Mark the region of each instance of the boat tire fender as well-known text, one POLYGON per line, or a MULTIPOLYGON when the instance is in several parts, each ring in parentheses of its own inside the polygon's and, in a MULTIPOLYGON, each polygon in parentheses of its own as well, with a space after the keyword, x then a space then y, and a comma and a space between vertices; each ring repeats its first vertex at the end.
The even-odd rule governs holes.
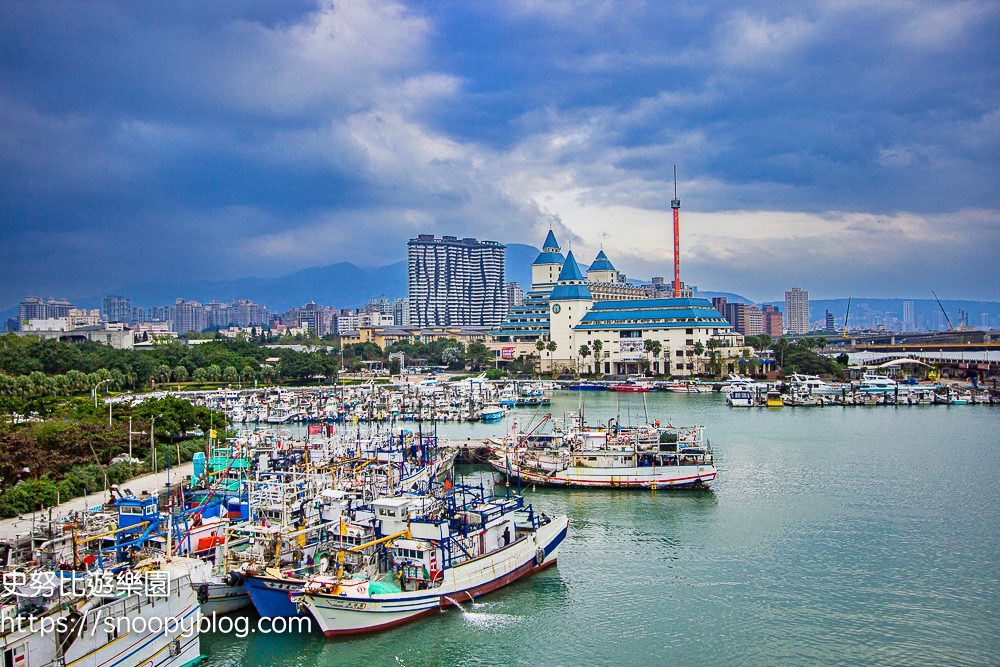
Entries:
POLYGON ((544 562, 546 555, 544 549, 541 547, 537 547, 535 555, 535 562, 537 567, 540 567, 544 562))
POLYGON ((206 604, 209 599, 209 587, 207 583, 199 585, 197 593, 197 597, 199 604, 206 604))

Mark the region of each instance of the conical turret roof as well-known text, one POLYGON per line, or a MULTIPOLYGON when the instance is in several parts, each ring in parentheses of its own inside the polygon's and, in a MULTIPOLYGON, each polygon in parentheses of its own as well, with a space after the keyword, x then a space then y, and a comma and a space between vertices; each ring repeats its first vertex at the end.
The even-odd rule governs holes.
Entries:
POLYGON ((560 248, 552 230, 550 229, 545 239, 541 253, 532 264, 534 265, 563 264, 564 260, 563 256, 560 251, 560 248))
POLYGON ((592 295, 584 281, 583 277, 571 250, 567 255, 558 279, 558 283, 553 289, 550 295, 550 301, 569 300, 592 300, 592 295))
POLYGON ((592 265, 589 267, 589 271, 612 271, 616 270, 608 258, 601 249, 592 265))

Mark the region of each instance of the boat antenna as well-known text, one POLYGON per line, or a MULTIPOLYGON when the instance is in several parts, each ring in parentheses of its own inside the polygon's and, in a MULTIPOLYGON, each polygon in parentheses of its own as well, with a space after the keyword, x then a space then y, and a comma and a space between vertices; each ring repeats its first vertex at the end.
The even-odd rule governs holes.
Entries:
POLYGON ((946 319, 949 326, 949 331, 956 331, 949 317, 940 300, 932 289, 932 294, 933 294, 946 319))

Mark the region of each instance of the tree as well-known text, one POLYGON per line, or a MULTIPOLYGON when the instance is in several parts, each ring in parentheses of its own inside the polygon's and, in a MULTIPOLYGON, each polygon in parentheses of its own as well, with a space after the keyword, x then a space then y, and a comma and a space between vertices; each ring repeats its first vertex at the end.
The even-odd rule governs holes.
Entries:
POLYGON ((204 382, 208 381, 209 377, 207 369, 202 368, 196 368, 192 375, 192 380, 196 382, 204 382))
POLYGON ((647 339, 643 341, 643 347, 644 351, 649 353, 655 359, 657 359, 662 350, 662 344, 659 340, 651 339, 647 339))
POLYGON ((591 355, 591 350, 589 346, 585 344, 580 346, 578 351, 579 355, 584 359, 584 363, 586 363, 586 358, 591 355))
POLYGON ((701 368, 702 356, 705 350, 704 344, 699 340, 694 344, 693 349, 695 353, 696 360, 695 365, 695 373, 697 374, 701 372, 701 368))
POLYGON ((715 338, 711 338, 707 341, 706 346, 709 351, 710 359, 710 372, 714 375, 721 375, 721 365, 718 360, 718 354, 717 350, 720 346, 720 341, 715 338))
MULTIPOLYGON (((557 343, 553 340, 549 340, 545 347, 547 351, 551 354, 555 352, 558 348, 557 343)), ((550 355, 550 372, 552 371, 553 365, 553 361, 550 355)))
POLYGON ((477 341, 469 343, 467 347, 465 358, 469 361, 472 371, 479 371, 494 364, 496 357, 493 351, 488 348, 484 343, 477 341))
POLYGON ((388 368, 391 375, 396 375, 400 374, 401 368, 400 364, 399 357, 394 357, 389 360, 389 364, 388 368))
POLYGON ((536 341, 535 347, 538 352, 539 364, 539 376, 541 372, 541 366, 540 362, 541 358, 541 354, 546 348, 545 340, 540 339, 536 341))
POLYGON ((154 378, 157 382, 164 383, 168 382, 171 377, 171 370, 169 366, 164 364, 157 367, 154 373, 154 378))
POLYGON ((172 374, 173 380, 177 382, 184 382, 188 380, 189 375, 186 367, 180 365, 173 369, 172 374))
POLYGON ((255 379, 257 375, 257 371, 250 365, 245 365, 240 373, 241 378, 245 382, 255 379))
POLYGON ((220 381, 222 377, 222 370, 220 366, 216 364, 211 364, 206 370, 207 376, 209 381, 216 382, 220 381))
POLYGON ((223 381, 228 383, 237 382, 239 379, 238 370, 233 366, 228 366, 223 370, 222 377, 223 381))

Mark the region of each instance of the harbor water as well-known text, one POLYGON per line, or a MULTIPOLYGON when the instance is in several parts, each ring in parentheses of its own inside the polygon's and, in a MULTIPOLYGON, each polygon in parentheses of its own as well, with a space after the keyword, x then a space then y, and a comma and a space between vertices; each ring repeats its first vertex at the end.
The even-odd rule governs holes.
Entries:
MULTIPOLYGON (((327 640, 320 634, 202 635, 206 667, 385 665, 950 665, 997 665, 1000 641, 1000 411, 996 407, 949 406, 747 409, 727 408, 722 394, 650 394, 643 396, 588 391, 583 399, 590 424, 621 414, 622 423, 655 418, 678 425, 703 424, 716 455, 719 476, 709 492, 521 489, 538 511, 571 516, 570 534, 560 549, 558 565, 478 600, 388 632, 346 640, 327 640)), ((440 436, 480 438, 504 432, 505 424, 439 424, 440 436)), ((558 416, 578 408, 579 394, 560 390, 547 410, 558 416)), ((461 475, 492 477, 484 467, 459 466, 461 475)), ((514 410, 523 427, 537 412, 533 409, 514 410)))

